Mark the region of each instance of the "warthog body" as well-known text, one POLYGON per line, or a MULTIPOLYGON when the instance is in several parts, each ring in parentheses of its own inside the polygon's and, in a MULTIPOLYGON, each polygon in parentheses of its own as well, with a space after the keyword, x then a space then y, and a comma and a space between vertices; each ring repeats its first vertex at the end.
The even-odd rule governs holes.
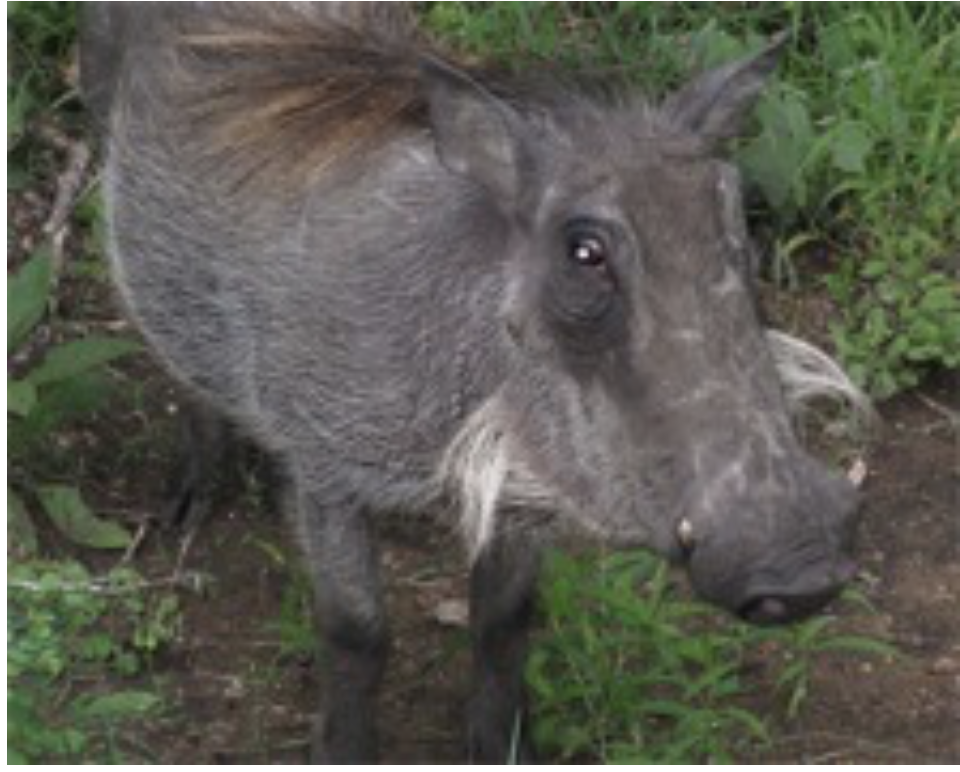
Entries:
MULTIPOLYGON (((614 546, 644 545, 686 563, 700 594, 751 619, 774 622, 794 618, 823 605, 851 574, 845 551, 854 493, 801 450, 792 432, 787 395, 811 385, 841 391, 849 386, 826 357, 787 336, 767 336, 756 319, 749 289, 747 247, 736 172, 712 155, 720 141, 734 134, 775 63, 777 46, 697 79, 658 107, 634 97, 596 98, 542 79, 523 83, 455 66, 421 41, 403 10, 372 5, 289 3, 91 3, 82 55, 84 90, 108 137, 105 182, 113 272, 133 316, 161 360, 208 407, 234 424, 276 458, 289 481, 294 521, 315 579, 317 604, 328 653, 323 659, 327 691, 314 740, 317 759, 361 761, 376 753, 374 702, 387 644, 372 530, 380 516, 426 511, 456 514, 472 564, 471 609, 477 691, 470 708, 470 750, 476 759, 505 760, 522 703, 523 646, 540 547, 557 530, 587 533, 614 546), (777 369, 794 376, 786 396, 777 369)), ((186 468, 188 498, 214 463, 204 446, 186 468)), ((207 420, 195 438, 216 437, 216 424, 207 420)))

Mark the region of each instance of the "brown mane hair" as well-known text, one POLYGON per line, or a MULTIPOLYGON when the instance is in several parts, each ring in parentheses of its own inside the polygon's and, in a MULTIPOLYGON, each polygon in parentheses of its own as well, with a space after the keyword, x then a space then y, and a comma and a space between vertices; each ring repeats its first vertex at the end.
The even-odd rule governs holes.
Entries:
POLYGON ((425 101, 420 89, 419 69, 427 44, 418 39, 410 12, 400 3, 335 3, 316 5, 291 3, 217 3, 230 9, 191 19, 191 23, 173 32, 176 67, 172 92, 184 110, 186 139, 222 170, 228 164, 234 184, 262 183, 271 187, 313 179, 331 167, 383 142, 388 135, 424 124, 425 101))

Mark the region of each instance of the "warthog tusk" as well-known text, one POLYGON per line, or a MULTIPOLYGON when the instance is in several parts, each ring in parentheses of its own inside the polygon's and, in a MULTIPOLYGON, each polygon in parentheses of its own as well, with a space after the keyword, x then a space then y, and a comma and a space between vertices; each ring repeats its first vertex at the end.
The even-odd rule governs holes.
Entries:
POLYGON ((862 458, 858 458, 850 467, 846 475, 849 481, 854 487, 858 488, 862 487, 868 472, 867 466, 865 462, 862 458))
POLYGON ((677 539, 683 549, 687 551, 691 551, 695 547, 696 541, 694 533, 694 528, 692 522, 685 518, 680 520, 677 529, 677 539))

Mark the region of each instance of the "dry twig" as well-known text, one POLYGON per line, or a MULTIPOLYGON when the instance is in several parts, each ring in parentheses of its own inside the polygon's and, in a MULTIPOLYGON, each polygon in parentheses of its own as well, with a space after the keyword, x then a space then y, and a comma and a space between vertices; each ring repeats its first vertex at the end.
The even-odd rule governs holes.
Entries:
POLYGON ((53 272, 55 277, 60 275, 65 259, 65 243, 70 231, 70 218, 84 190, 93 157, 90 147, 83 140, 75 140, 58 136, 55 142, 58 146, 65 146, 67 157, 64 169, 57 178, 55 196, 50 213, 42 229, 42 233, 50 241, 53 272))

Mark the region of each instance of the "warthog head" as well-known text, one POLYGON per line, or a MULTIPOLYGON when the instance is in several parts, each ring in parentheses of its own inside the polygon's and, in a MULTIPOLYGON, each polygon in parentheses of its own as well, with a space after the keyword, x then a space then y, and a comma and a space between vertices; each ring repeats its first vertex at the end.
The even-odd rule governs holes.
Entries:
POLYGON ((428 74, 432 123, 441 159, 451 172, 472 178, 502 213, 507 249, 503 334, 511 348, 509 376, 498 392, 475 413, 448 450, 446 471, 458 481, 464 506, 465 531, 479 553, 495 530, 522 526, 531 513, 551 513, 616 545, 645 545, 686 563, 699 594, 751 620, 773 622, 799 617, 821 606, 852 576, 852 563, 846 556, 856 498, 853 487, 812 458, 798 443, 790 417, 790 395, 806 388, 856 392, 826 356, 799 341, 761 328, 750 291, 748 242, 736 169, 713 155, 719 142, 734 135, 776 62, 776 43, 752 58, 702 75, 656 108, 628 102, 612 106, 566 96, 519 107, 452 73, 428 74))

